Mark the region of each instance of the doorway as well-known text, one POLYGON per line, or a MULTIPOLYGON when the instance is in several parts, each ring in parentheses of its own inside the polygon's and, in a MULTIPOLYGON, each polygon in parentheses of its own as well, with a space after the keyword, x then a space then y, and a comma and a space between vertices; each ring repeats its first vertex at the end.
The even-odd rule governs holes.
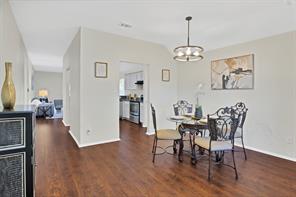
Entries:
POLYGON ((136 126, 138 126, 146 128, 149 124, 148 125, 149 119, 149 106, 148 108, 149 102, 149 66, 146 64, 130 62, 125 61, 121 61, 120 64, 119 90, 119 97, 120 101, 119 112, 119 117, 120 121, 128 121, 132 123, 136 126))

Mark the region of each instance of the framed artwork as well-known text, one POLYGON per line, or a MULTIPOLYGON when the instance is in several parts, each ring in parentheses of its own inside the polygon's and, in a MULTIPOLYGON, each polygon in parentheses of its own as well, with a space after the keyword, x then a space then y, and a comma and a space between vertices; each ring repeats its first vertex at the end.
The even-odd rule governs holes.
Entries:
POLYGON ((213 90, 234 89, 254 89, 254 54, 249 55, 239 56, 225 59, 215 60, 211 62, 211 87, 213 90))
POLYGON ((108 64, 103 62, 95 62, 95 77, 98 78, 107 78, 108 72, 108 64))
POLYGON ((168 82, 169 80, 170 82, 170 70, 168 69, 162 69, 162 81, 168 82))

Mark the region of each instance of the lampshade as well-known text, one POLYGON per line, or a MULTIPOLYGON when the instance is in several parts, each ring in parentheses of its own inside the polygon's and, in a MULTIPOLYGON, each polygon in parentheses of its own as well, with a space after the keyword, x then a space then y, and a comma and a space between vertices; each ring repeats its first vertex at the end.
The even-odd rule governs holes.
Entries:
POLYGON ((39 97, 48 97, 48 90, 44 89, 39 90, 39 94, 38 92, 39 97))
POLYGON ((203 50, 203 48, 199 46, 195 46, 189 45, 187 46, 181 46, 174 49, 174 53, 177 55, 174 58, 175 60, 180 61, 197 61, 203 59, 203 56, 199 54, 204 51, 203 50))

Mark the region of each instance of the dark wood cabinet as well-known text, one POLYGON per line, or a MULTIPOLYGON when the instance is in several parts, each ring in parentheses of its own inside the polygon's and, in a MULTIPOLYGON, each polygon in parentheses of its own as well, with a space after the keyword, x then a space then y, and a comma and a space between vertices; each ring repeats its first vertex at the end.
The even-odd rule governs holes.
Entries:
POLYGON ((14 110, 10 111, 3 111, 1 108, 0 117, 0 197, 29 197, 34 196, 34 186, 35 182, 34 173, 35 164, 34 147, 35 131, 34 133, 35 125, 35 110, 33 106, 16 106, 14 110))

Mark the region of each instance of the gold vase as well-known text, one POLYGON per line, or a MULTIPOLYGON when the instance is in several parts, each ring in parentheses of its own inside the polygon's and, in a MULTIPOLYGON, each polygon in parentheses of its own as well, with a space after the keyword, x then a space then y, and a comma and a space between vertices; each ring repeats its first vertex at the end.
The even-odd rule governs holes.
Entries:
POLYGON ((13 109, 15 105, 16 97, 15 87, 12 78, 12 63, 5 62, 5 80, 3 84, 2 89, 1 96, 2 102, 4 109, 13 109))

